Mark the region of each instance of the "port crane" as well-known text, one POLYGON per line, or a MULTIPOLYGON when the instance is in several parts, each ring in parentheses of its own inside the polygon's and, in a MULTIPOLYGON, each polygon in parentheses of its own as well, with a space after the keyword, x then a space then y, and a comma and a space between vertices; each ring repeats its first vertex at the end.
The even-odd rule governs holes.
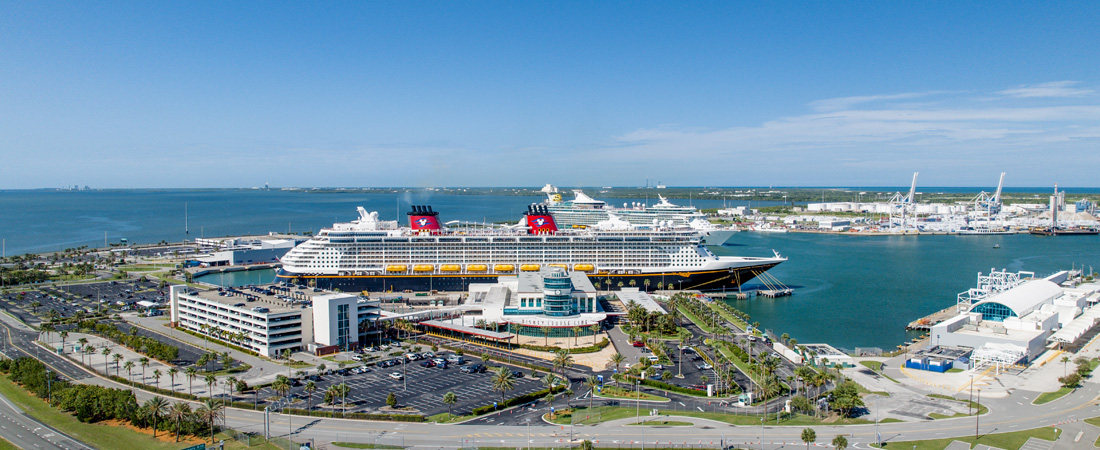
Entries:
POLYGON ((1002 203, 1001 197, 1005 172, 1001 172, 999 182, 996 191, 991 195, 982 190, 971 202, 973 204, 976 211, 985 211, 991 219, 1000 214, 1002 203))

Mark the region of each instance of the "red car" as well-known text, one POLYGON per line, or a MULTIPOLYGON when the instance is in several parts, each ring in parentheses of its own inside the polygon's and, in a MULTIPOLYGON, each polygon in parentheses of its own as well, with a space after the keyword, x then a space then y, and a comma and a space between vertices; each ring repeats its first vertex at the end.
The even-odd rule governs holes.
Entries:
POLYGON ((632 342, 632 344, 633 347, 643 347, 646 345, 642 342, 640 341, 636 341, 632 342))

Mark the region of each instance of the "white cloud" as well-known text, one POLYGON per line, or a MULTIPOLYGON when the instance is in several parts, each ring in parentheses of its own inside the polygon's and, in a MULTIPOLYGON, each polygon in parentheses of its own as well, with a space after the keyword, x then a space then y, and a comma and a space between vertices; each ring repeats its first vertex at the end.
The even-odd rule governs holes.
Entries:
POLYGON ((1007 97, 1026 98, 1033 98, 1054 97, 1058 98, 1083 96, 1093 93, 1093 90, 1074 88, 1080 82, 1074 81, 1058 81, 1031 85, 1023 85, 1013 88, 1000 91, 996 93, 1007 97))
POLYGON ((901 100, 919 98, 940 93, 933 90, 933 92, 922 92, 879 95, 857 96, 834 98, 815 101, 809 104, 814 110, 823 112, 828 111, 835 111, 847 109, 860 104, 872 103, 896 100, 901 100))

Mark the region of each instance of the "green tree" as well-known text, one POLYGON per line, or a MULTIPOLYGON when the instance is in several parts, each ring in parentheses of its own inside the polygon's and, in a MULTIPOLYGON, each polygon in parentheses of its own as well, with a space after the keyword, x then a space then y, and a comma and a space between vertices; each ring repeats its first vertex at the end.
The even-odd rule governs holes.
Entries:
POLYGON ((214 387, 218 384, 217 380, 215 376, 211 374, 207 374, 204 379, 205 382, 208 386, 208 397, 212 398, 214 391, 214 387))
POLYGON ((389 393, 386 399, 386 404, 391 408, 395 408, 397 404, 397 400, 396 395, 392 392, 390 393, 389 393))
POLYGON ((174 404, 168 412, 169 417, 175 420, 176 424, 176 442, 179 442, 179 438, 183 421, 184 422, 190 420, 192 413, 190 405, 186 402, 181 401, 174 404))
POLYGON ((197 377, 198 373, 198 369, 193 366, 185 369, 186 378, 188 379, 189 383, 189 395, 193 395, 193 382, 197 377))
POLYGON ((174 390, 175 383, 174 381, 175 377, 179 372, 178 368, 174 367, 172 367, 168 369, 167 374, 169 375, 171 384, 170 390, 174 390))
POLYGON ((457 402, 457 396, 452 392, 447 392, 442 399, 443 403, 448 406, 448 416, 452 416, 452 409, 453 405, 457 402))
POLYGON ((151 360, 147 357, 141 357, 139 360, 142 370, 142 384, 145 384, 145 368, 149 365, 150 361, 151 360))
POLYGON ((1064 374, 1064 376, 1067 375, 1067 367, 1068 361, 1069 363, 1071 359, 1067 356, 1063 356, 1060 361, 1063 362, 1064 374))
POLYGON ((848 417, 854 409, 864 406, 864 402, 859 395, 857 386, 854 382, 850 381, 841 382, 833 392, 833 401, 830 403, 831 407, 838 411, 842 417, 848 417))
POLYGON ((548 373, 546 377, 542 378, 542 384, 546 387, 547 391, 547 396, 545 397, 548 403, 550 408, 553 408, 553 404, 554 396, 553 388, 558 381, 558 377, 552 373, 548 373))
POLYGON ((107 375, 108 371, 108 357, 109 357, 111 353, 111 349, 105 345, 104 346, 101 351, 101 354, 104 356, 105 360, 105 365, 104 374, 107 375))
POLYGON ((552 362, 554 368, 559 370, 562 378, 567 379, 564 371, 574 363, 573 357, 567 350, 561 350, 556 353, 552 362))
POLYGON ((155 396, 147 400, 144 406, 145 414, 152 420, 153 428, 153 438, 156 439, 157 425, 158 420, 166 413, 169 406, 168 402, 160 396, 155 396))
POLYGON ((808 445, 816 441, 816 432, 811 428, 805 428, 801 433, 801 439, 806 445, 808 450, 808 445))
POLYGON ((160 369, 155 369, 153 373, 153 376, 155 380, 156 386, 159 390, 159 380, 163 375, 160 369))
POLYGON ((118 353, 114 353, 112 357, 116 365, 116 377, 119 376, 119 365, 122 359, 123 359, 122 355, 118 353))
POLYGON ((578 346, 578 341, 579 335, 582 329, 580 326, 573 326, 572 329, 571 329, 574 335, 575 343, 574 341, 574 346, 578 346))
POLYGON ((128 360, 123 364, 123 368, 127 370, 128 372, 128 378, 132 386, 133 383, 132 378, 132 370, 134 367, 134 362, 128 360))
POLYGON ((307 412, 312 410, 311 404, 312 406, 312 395, 317 389, 317 384, 313 381, 308 381, 304 387, 304 390, 307 395, 307 412))
POLYGON ((223 406, 219 403, 210 398, 206 398, 196 412, 198 417, 209 425, 211 444, 215 443, 214 442, 215 422, 221 418, 223 414, 223 406))
POLYGON ((845 450, 848 445, 847 439, 842 435, 836 435, 832 441, 832 445, 838 450, 845 450))
POLYGON ((515 381, 511 372, 507 367, 501 366, 493 370, 493 374, 491 380, 492 389, 501 393, 501 408, 504 405, 506 392, 515 389, 515 381))
POLYGON ((1059 377, 1058 380, 1064 388, 1068 388, 1072 389, 1078 387, 1081 381, 1081 377, 1078 373, 1073 373, 1063 377, 1059 377))
POLYGON ((616 369, 616 373, 619 371, 621 363, 625 362, 625 356, 620 353, 616 352, 610 356, 610 361, 614 364, 616 369))
POLYGON ((592 391, 589 395, 589 403, 588 408, 591 412, 592 408, 592 401, 596 394, 596 390, 600 385, 599 379, 595 376, 589 375, 584 381, 584 386, 590 389, 592 391))

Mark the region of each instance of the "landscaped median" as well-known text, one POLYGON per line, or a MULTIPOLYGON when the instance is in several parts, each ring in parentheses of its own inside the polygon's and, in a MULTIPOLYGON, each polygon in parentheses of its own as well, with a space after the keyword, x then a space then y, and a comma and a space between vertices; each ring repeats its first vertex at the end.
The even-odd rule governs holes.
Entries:
POLYGON ((1004 433, 979 435, 976 437, 972 435, 962 437, 917 441, 892 441, 880 448, 875 444, 871 444, 872 448, 928 450, 943 450, 954 441, 961 441, 971 446, 980 445, 1003 449, 1019 449, 1031 438, 1053 441, 1061 434, 1062 429, 1047 427, 1004 433))
POLYGON ((598 398, 604 398, 649 401, 650 402, 667 402, 671 399, 642 392, 638 392, 613 386, 604 386, 599 388, 598 398))
MULTIPOLYGON (((590 425, 620 419, 637 417, 638 411, 633 407, 599 406, 589 409, 581 404, 574 407, 557 411, 553 417, 543 416, 549 422, 560 425, 590 425)), ((706 419, 736 425, 748 426, 761 424, 760 415, 743 415, 713 412, 707 412, 684 410, 658 409, 657 415, 670 417, 688 417, 706 419)), ((873 421, 855 418, 819 418, 811 415, 795 414, 782 417, 776 422, 773 414, 769 414, 768 425, 782 425, 799 426, 824 424, 835 425, 873 424, 873 421)))

